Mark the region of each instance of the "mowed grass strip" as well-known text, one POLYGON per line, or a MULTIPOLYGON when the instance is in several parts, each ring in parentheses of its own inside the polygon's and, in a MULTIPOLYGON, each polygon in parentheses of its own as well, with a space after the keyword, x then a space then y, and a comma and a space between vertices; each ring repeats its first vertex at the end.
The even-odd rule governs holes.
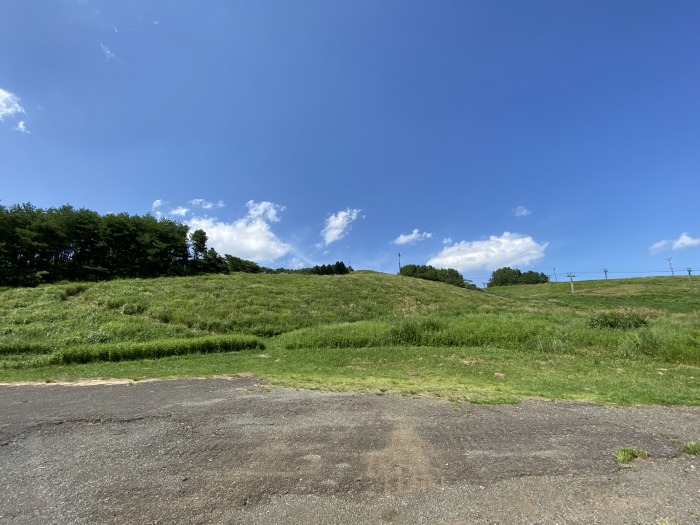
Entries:
POLYGON ((646 404, 675 405, 700 405, 700 368, 684 365, 661 365, 653 358, 627 359, 603 359, 587 356, 554 355, 489 347, 465 348, 397 347, 287 350, 268 346, 264 351, 248 350, 227 354, 192 355, 124 362, 100 362, 2 371, 4 381, 73 381, 85 378, 118 378, 135 379, 253 375, 278 386, 321 390, 438 397, 453 401, 498 402, 527 398, 541 398, 557 400, 576 400, 625 405, 646 404))

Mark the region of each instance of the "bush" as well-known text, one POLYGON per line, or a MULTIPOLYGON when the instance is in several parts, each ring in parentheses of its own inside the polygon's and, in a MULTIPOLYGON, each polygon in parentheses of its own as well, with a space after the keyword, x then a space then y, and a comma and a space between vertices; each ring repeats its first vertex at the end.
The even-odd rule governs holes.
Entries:
POLYGON ((589 328, 608 329, 620 329, 624 330, 641 328, 648 324, 647 320, 642 316, 633 312, 601 312, 593 315, 588 321, 589 328))

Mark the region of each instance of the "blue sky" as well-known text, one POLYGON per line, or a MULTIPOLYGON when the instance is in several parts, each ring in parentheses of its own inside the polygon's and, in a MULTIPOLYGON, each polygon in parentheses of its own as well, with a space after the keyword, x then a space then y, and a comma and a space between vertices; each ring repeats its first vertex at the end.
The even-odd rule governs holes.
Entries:
POLYGON ((668 257, 677 273, 700 268, 700 3, 695 0, 647 1, 397 0, 307 1, 4 0, 0 24, 0 198, 3 205, 28 202, 43 208, 68 204, 104 212, 152 213, 204 228, 214 249, 274 267, 297 267, 345 261, 355 268, 396 273, 400 262, 455 268, 481 286, 493 270, 507 265, 563 278, 568 271, 585 278, 601 278, 606 267, 612 277, 669 272, 668 257))

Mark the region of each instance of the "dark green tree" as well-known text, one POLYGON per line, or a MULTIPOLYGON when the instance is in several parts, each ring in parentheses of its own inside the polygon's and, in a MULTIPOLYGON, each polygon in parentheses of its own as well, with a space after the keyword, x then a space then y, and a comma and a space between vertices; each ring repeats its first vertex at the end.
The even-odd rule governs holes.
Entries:
POLYGON ((506 267, 495 270, 492 274, 487 286, 489 287, 498 286, 506 286, 522 284, 536 284, 549 282, 548 276, 543 273, 541 273, 530 271, 523 273, 520 270, 507 267, 506 267))
POLYGON ((191 234, 190 239, 191 240, 194 259, 197 260, 206 252, 206 245, 208 238, 205 231, 201 229, 197 229, 191 234))
POLYGON ((466 287, 465 281, 462 275, 456 270, 451 268, 443 269, 439 269, 429 265, 420 265, 408 264, 401 267, 400 271, 400 275, 428 280, 443 282, 460 287, 466 287))
POLYGON ((523 272, 520 278, 518 284, 538 284, 545 283, 549 282, 549 278, 546 274, 538 272, 533 271, 523 272))
POLYGON ((521 275, 521 271, 517 269, 513 269, 509 267, 505 267, 497 269, 493 272, 487 285, 488 287, 499 286, 509 286, 518 284, 521 275))

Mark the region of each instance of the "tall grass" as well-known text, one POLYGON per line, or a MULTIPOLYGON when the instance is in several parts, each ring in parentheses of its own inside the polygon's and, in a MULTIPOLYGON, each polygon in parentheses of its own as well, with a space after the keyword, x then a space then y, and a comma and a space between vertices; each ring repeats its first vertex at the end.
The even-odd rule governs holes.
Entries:
POLYGON ((80 364, 98 361, 108 361, 113 362, 144 359, 150 359, 199 353, 199 354, 229 352, 251 349, 264 349, 266 344, 257 337, 241 335, 231 336, 211 336, 199 338, 181 339, 162 339, 154 341, 104 344, 84 344, 56 351, 49 354, 22 360, 10 360, 0 361, 0 368, 30 368, 51 365, 80 364))
POLYGON ((654 357, 665 362, 700 365, 700 331, 687 330, 679 334, 673 323, 658 321, 654 327, 621 331, 591 329, 585 316, 569 314, 545 315, 523 312, 519 313, 493 313, 471 314, 445 319, 429 317, 412 318, 390 322, 371 321, 355 323, 341 323, 301 329, 283 334, 274 341, 284 349, 314 348, 360 348, 386 346, 465 347, 493 347, 542 353, 631 358, 642 356, 654 357))

